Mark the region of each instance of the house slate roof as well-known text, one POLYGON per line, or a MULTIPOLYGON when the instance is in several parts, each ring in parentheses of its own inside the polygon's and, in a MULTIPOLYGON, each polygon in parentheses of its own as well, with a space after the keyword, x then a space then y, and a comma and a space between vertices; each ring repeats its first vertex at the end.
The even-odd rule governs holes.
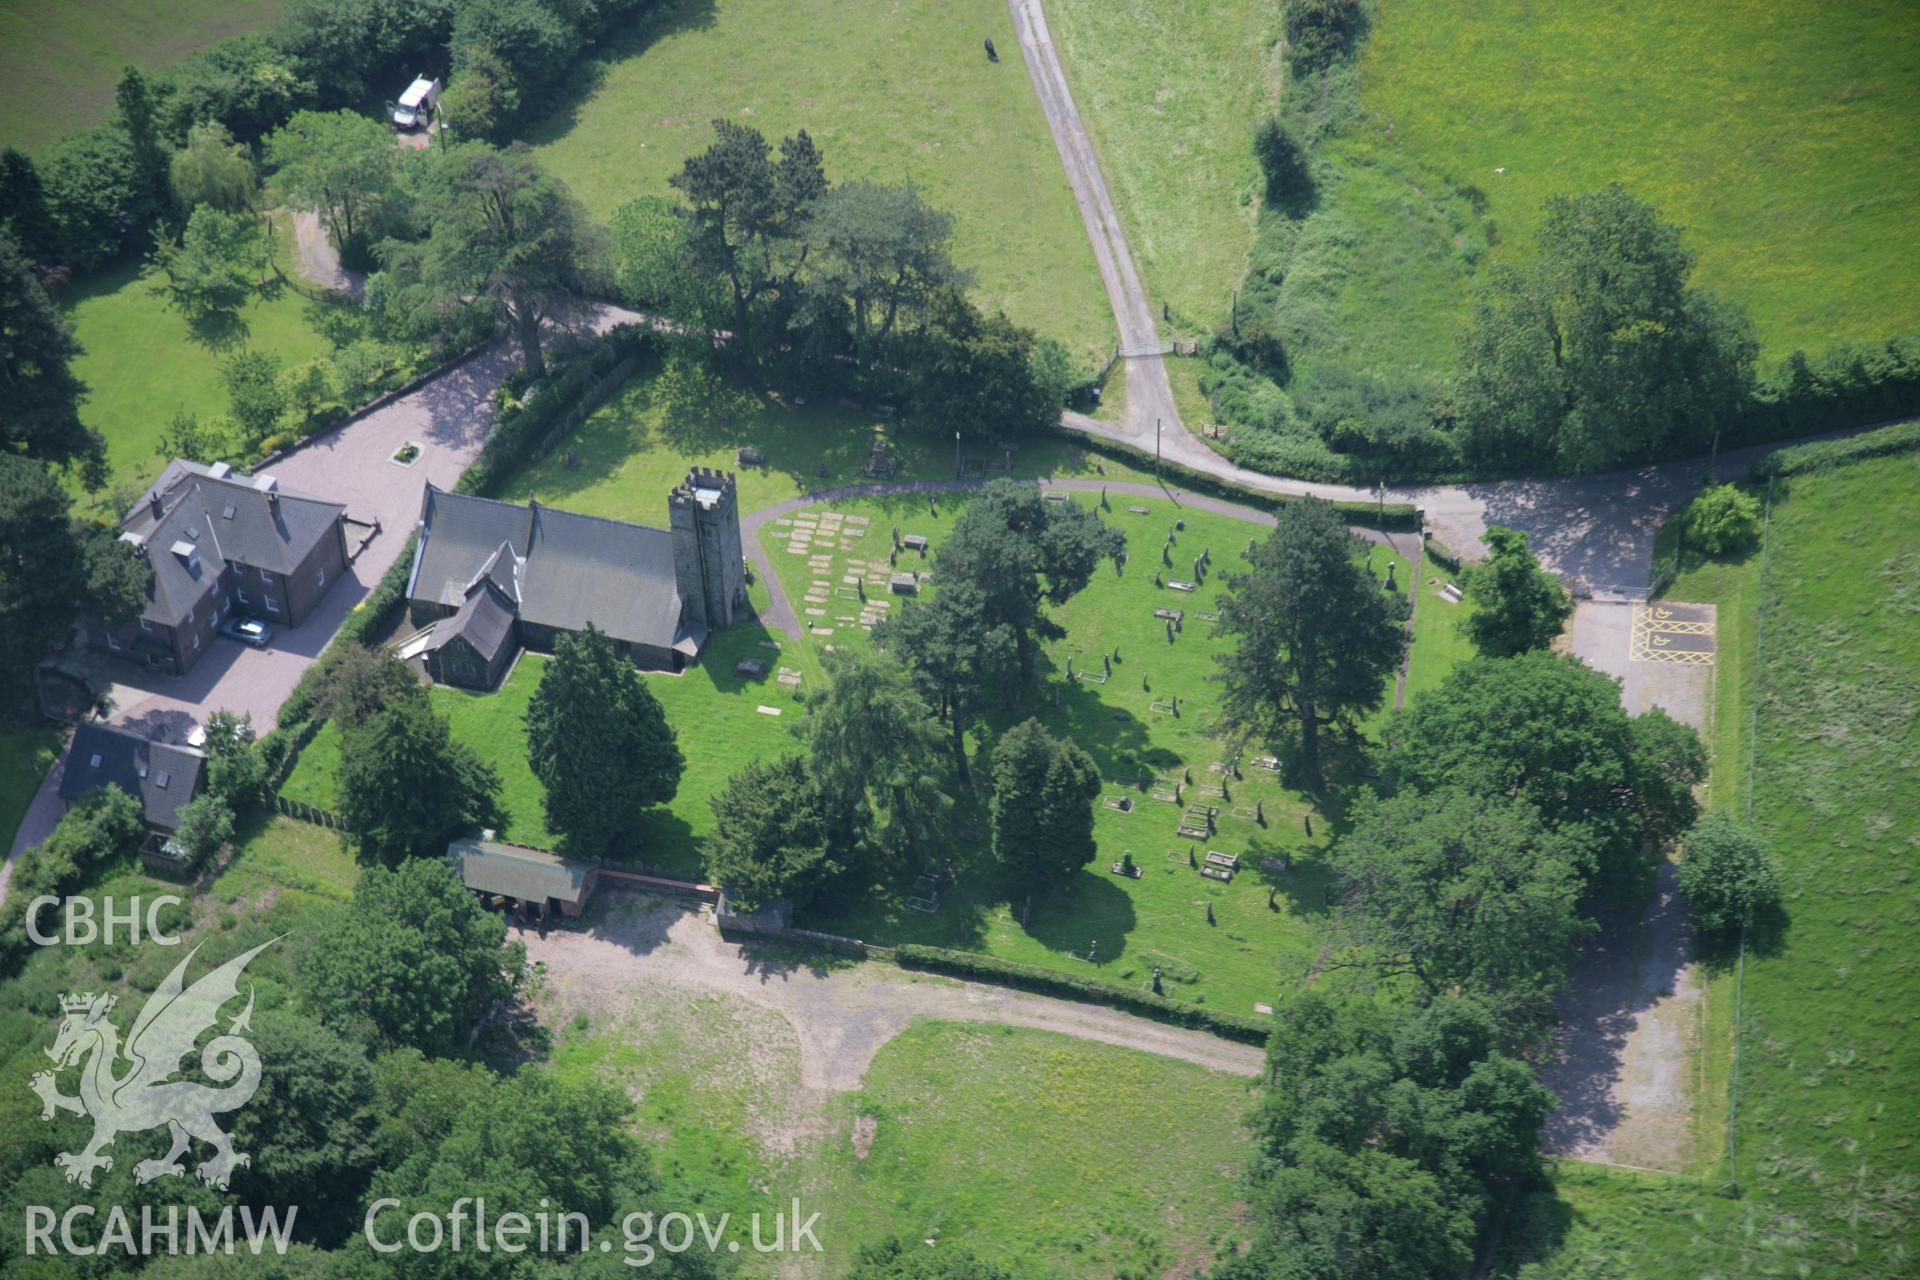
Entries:
POLYGON ((57 794, 69 804, 102 785, 115 785, 140 802, 148 824, 170 831, 177 829, 179 810, 199 793, 207 757, 197 749, 154 741, 127 729, 99 723, 85 723, 76 730, 57 794))
POLYGON ((480 578, 469 590, 466 601, 453 617, 435 627, 425 651, 436 651, 457 637, 465 638, 487 663, 491 664, 512 635, 515 621, 512 603, 490 578, 480 578))
POLYGON ((458 869, 467 889, 540 903, 552 898, 574 905, 584 900, 591 866, 542 850, 478 838, 465 838, 449 844, 447 857, 458 869))
POLYGON ((468 588, 483 575, 502 587, 508 552, 516 559, 510 579, 523 622, 569 631, 582 630, 589 621, 612 638, 669 650, 688 639, 674 567, 671 534, 665 530, 564 511, 534 503, 522 506, 447 492, 428 484, 423 502, 421 548, 408 590, 408 598, 464 607, 468 588))
POLYGON ((226 561, 276 573, 292 573, 324 538, 332 536, 345 505, 279 487, 269 476, 240 477, 220 464, 211 467, 175 459, 121 523, 122 537, 143 544, 153 573, 147 592, 149 603, 143 617, 175 627, 210 594, 226 561), (163 512, 155 517, 150 500, 157 493, 163 512))

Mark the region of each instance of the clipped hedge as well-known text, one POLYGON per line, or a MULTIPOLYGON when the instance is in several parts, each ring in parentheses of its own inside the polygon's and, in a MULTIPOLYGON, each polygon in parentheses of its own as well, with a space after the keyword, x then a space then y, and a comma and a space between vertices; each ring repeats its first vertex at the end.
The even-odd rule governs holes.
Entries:
POLYGON ((1892 426, 1842 439, 1790 447, 1771 453, 1754 466, 1753 474, 1762 478, 1783 478, 1798 474, 1823 471, 1855 461, 1920 451, 1920 420, 1892 426))
POLYGON ((655 339, 651 332, 632 325, 620 325, 595 342, 591 350, 567 364, 559 373, 526 388, 525 400, 500 411, 479 455, 464 471, 455 489, 460 493, 486 497, 531 461, 535 451, 559 425, 562 417, 580 405, 591 389, 627 359, 641 355, 655 339))
MULTIPOLYGON (((1272 512, 1287 503, 1299 501, 1298 497, 1247 488, 1234 482, 1163 458, 1157 464, 1160 475, 1186 489, 1272 512)), ((1411 504, 1338 501, 1330 503, 1348 524, 1390 531, 1411 531, 1419 528, 1418 509, 1411 504)), ((1153 470, 1156 464, 1152 454, 1135 446, 1101 436, 1062 423, 1049 429, 1050 433, 1073 442, 1089 452, 1129 466, 1153 470)))
POLYGON ((1032 992, 1101 1004, 1169 1024, 1200 1030, 1241 1043, 1264 1047, 1273 1029, 1272 1021, 1229 1014, 1120 985, 1076 977, 1067 973, 978 954, 915 944, 903 944, 894 949, 894 960, 902 967, 985 981, 1032 992))

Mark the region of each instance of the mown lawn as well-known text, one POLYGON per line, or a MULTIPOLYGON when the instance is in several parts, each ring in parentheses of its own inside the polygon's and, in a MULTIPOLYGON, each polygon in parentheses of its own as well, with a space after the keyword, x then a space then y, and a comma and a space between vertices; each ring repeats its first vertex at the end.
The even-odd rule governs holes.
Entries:
POLYGON ((72 131, 105 121, 113 111, 114 91, 127 64, 137 65, 150 74, 224 38, 268 26, 287 8, 286 0, 173 0, 163 5, 147 0, 10 0, 0 8, 0 81, 7 89, 0 97, 0 145, 32 151, 72 131))
MULTIPOLYGON (((1577 193, 1618 180, 1686 230, 1686 243, 1699 254, 1698 281, 1746 305, 1768 357, 1849 340, 1875 340, 1920 324, 1920 264, 1911 252, 1920 179, 1920 17, 1908 0, 1869 0, 1840 7, 1808 0, 1713 0, 1684 7, 1629 0, 1583 5, 1538 5, 1525 0, 1386 0, 1360 64, 1365 139, 1454 184, 1479 188, 1498 232, 1497 259, 1525 256, 1549 195, 1577 193)), ((1369 323, 1392 327, 1409 298, 1389 292, 1371 310, 1369 323)))
POLYGON ((1268 4, 1220 4, 1197 0, 1056 0, 1045 7, 1049 27, 1152 302, 1171 305, 1174 326, 1184 332, 1207 332, 1225 313, 1231 291, 1243 274, 1264 181, 1251 149, 1256 125, 1277 92, 1278 68, 1270 53, 1278 22, 1278 7, 1268 4))
POLYGON ((1508 1250, 1512 1260, 1542 1259, 1526 1276, 1765 1274, 1764 1258, 1806 1275, 1902 1275, 1920 1242, 1912 1207, 1913 1158, 1920 1122, 1910 1102, 1920 1085, 1920 1046, 1911 1033, 1911 1012, 1920 994, 1907 940, 1920 902, 1909 868, 1920 812, 1920 650, 1912 643, 1920 602, 1912 567, 1920 553, 1920 459, 1911 454, 1794 478, 1775 489, 1770 549, 1741 560, 1691 565, 1667 591, 1668 598, 1719 604, 1712 803, 1751 817, 1785 863, 1786 928, 1754 935, 1743 975, 1738 1089, 1732 1090, 1731 1036, 1735 972, 1724 956, 1711 962, 1699 1129, 1714 1155, 1703 1182, 1624 1179, 1563 1162, 1556 1177, 1559 1202, 1527 1205, 1524 1219, 1540 1229, 1534 1248, 1508 1250), (1725 1158, 1730 1093, 1734 1094, 1737 1162, 1730 1174, 1725 1158), (1713 1193, 1736 1178, 1744 1197, 1735 1204, 1713 1193))
POLYGON ((221 366, 231 353, 245 348, 273 355, 286 366, 329 353, 328 343, 306 322, 307 300, 284 288, 269 299, 255 298, 241 313, 241 324, 230 346, 218 347, 197 337, 183 316, 152 292, 137 263, 107 270, 62 292, 60 300, 86 353, 74 361, 73 370, 90 388, 81 410, 82 421, 105 434, 112 473, 107 492, 120 485, 144 485, 165 465, 156 448, 173 414, 184 410, 211 426, 228 415, 229 401, 221 377, 221 366))
POLYGON ((527 134, 541 158, 602 220, 637 195, 672 195, 666 179, 712 141, 711 120, 724 116, 758 128, 772 140, 805 128, 825 155, 829 178, 915 184, 932 204, 955 217, 954 258, 975 275, 974 295, 979 302, 1064 343, 1087 365, 1112 348, 1114 333, 1108 304, 1054 144, 1019 53, 1006 7, 997 0, 904 0, 888 6, 850 6, 830 0, 798 0, 772 7, 743 0, 676 0, 606 46, 604 76, 527 134), (992 37, 1002 57, 989 63, 981 44, 992 37))
POLYGON ((1190 1275, 1204 1267, 1234 1230, 1238 1179, 1249 1153, 1242 1117, 1250 1102, 1248 1082, 1189 1064, 1046 1032, 988 1025, 922 1022, 883 1047, 846 1111, 824 1159, 832 1213, 824 1219, 845 1242, 897 1235, 913 1248, 963 1246, 1037 1280, 1190 1275), (871 1141, 863 1153, 855 1136, 871 1141))
MULTIPOLYGON (((1325 847, 1340 828, 1346 785, 1335 785, 1323 804, 1251 762, 1265 749, 1251 744, 1239 753, 1240 777, 1213 772, 1233 754, 1218 725, 1214 654, 1222 649, 1201 613, 1213 611, 1226 575, 1243 566, 1247 540, 1267 533, 1259 524, 1115 492, 1103 518, 1128 534, 1129 562, 1121 575, 1104 565, 1086 589, 1053 614, 1069 634, 1042 659, 1044 686, 1031 713, 1090 752, 1107 782, 1094 826, 1100 855, 1062 891, 1033 902, 1027 920, 988 851, 977 797, 961 797, 953 824, 959 882, 935 913, 914 910, 899 892, 880 891, 838 911, 819 910, 815 926, 881 943, 916 942, 964 948, 1147 988, 1158 966, 1167 992, 1243 1015, 1272 1002, 1283 981, 1298 981, 1314 959, 1313 926, 1326 911, 1325 847), (1229 795, 1206 801, 1220 807, 1216 836, 1199 844, 1176 836, 1183 805, 1224 780, 1229 795), (1188 863, 1189 848, 1201 859, 1210 848, 1242 855, 1241 869, 1231 884, 1203 878, 1188 863), (1213 565, 1199 591, 1185 593, 1152 585, 1156 569, 1165 580, 1191 574, 1193 559, 1209 548, 1213 565), (1112 875, 1108 867, 1130 853, 1144 873, 1139 879, 1112 875), (1170 644, 1159 607, 1183 610, 1181 627, 1170 644), (1176 518, 1186 524, 1163 566, 1160 549, 1176 518), (1178 782, 1182 802, 1154 798, 1154 787, 1178 782), (1267 857, 1294 859, 1286 872, 1263 869, 1267 857)), ((929 567, 962 508, 962 499, 903 496, 832 504, 768 525, 762 535, 812 648, 868 644, 861 602, 846 576, 863 577, 870 602, 902 607, 883 584, 889 572, 929 567), (932 540, 929 560, 905 550, 888 566, 893 528, 932 540), (821 517, 840 513, 837 530, 821 517)), ((1375 570, 1383 575, 1390 552, 1373 546, 1375 570)), ((989 738, 1012 722, 1003 715, 988 727, 989 738)), ((1407 580, 1407 564, 1392 556, 1399 583, 1407 580)), ((1091 506, 1099 496, 1075 493, 1070 500, 1091 506)))

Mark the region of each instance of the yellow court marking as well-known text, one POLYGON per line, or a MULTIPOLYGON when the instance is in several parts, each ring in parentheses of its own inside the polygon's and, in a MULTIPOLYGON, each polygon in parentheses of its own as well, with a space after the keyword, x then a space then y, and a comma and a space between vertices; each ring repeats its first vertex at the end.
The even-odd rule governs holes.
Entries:
POLYGON ((1715 642, 1715 623, 1684 606, 1678 607, 1635 605, 1630 636, 1629 657, 1631 661, 1679 663, 1697 665, 1710 665, 1714 662, 1715 642))

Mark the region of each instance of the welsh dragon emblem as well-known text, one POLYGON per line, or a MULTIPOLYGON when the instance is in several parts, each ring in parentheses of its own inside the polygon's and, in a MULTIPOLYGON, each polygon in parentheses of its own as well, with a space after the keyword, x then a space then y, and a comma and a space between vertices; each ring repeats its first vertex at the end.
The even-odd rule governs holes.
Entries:
POLYGON ((140 1010, 123 1047, 108 1016, 117 998, 109 994, 73 993, 60 998, 64 1017, 54 1045, 46 1051, 56 1066, 31 1077, 30 1086, 43 1100, 43 1121, 64 1110, 94 1119, 92 1138, 80 1153, 61 1153, 54 1158, 68 1180, 90 1188, 96 1169, 112 1169, 112 1158, 101 1153, 121 1132, 138 1132, 166 1125, 173 1145, 163 1159, 139 1161, 134 1170, 136 1183, 185 1174, 181 1160, 196 1139, 213 1147, 213 1156, 196 1166, 196 1174, 208 1184, 225 1190, 234 1168, 250 1164, 250 1156, 236 1151, 213 1117, 246 1105, 258 1088, 262 1069, 257 1051, 240 1033, 249 1030, 254 997, 250 986, 245 1008, 199 1052, 202 1073, 220 1087, 176 1078, 203 1032, 216 1025, 222 1007, 238 996, 238 980, 246 964, 275 939, 239 955, 187 987, 183 978, 197 946, 178 964, 140 1010), (57 1074, 76 1064, 81 1068, 77 1098, 60 1094, 57 1074))

